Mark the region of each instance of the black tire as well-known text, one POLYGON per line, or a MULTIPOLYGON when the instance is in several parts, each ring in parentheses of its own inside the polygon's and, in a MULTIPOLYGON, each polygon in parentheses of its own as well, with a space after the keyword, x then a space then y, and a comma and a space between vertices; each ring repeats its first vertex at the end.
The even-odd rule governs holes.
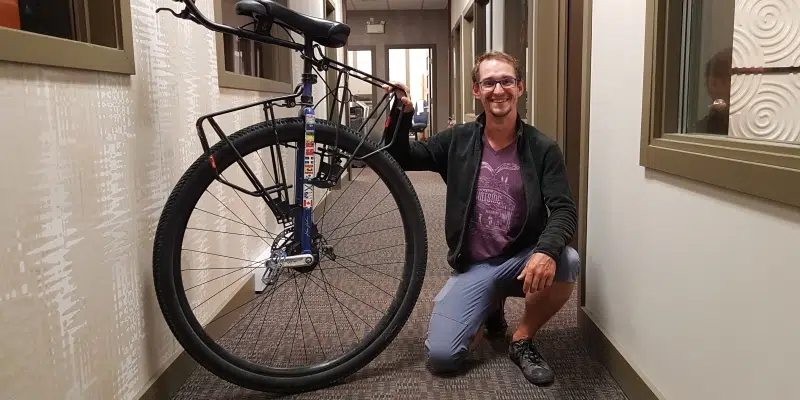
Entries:
MULTIPOLYGON (((237 385, 254 390, 270 392, 295 392, 313 390, 331 385, 355 373, 376 358, 393 340, 409 318, 422 287, 427 261, 427 237, 425 221, 417 195, 407 176, 393 159, 383 151, 369 157, 366 162, 385 183, 397 204, 404 227, 406 257, 401 282, 385 318, 380 321, 355 354, 311 371, 291 375, 284 372, 277 374, 230 354, 207 335, 190 310, 181 279, 181 248, 185 229, 195 205, 214 177, 208 158, 200 156, 187 170, 172 191, 161 214, 155 237, 153 261, 155 289, 161 310, 173 334, 188 354, 207 370, 221 378, 237 385)), ((244 156, 276 142, 276 136, 271 122, 265 122, 244 129, 230 136, 235 148, 244 156)), ((304 135, 304 121, 299 118, 276 119, 281 142, 302 142, 304 135)), ((316 120, 316 143, 333 145, 337 134, 336 124, 326 120, 316 120)), ((221 142, 211 148, 218 168, 223 171, 237 160, 232 148, 221 142)), ((338 147, 352 154, 361 139, 350 129, 340 125, 338 129, 338 147)), ((365 155, 377 149, 376 144, 366 141, 356 155, 365 155)))

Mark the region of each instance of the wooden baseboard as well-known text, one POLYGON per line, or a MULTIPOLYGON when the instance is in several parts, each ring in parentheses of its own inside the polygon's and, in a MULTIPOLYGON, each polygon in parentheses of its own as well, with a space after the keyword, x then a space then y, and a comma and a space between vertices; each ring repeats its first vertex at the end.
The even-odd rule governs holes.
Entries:
MULTIPOLYGON (((199 365, 183 349, 162 370, 146 387, 142 389, 141 395, 135 398, 142 400, 163 400, 173 398, 199 365)), ((219 337, 229 326, 235 322, 240 315, 248 307, 239 307, 253 299, 255 279, 252 275, 230 299, 216 314, 212 321, 220 316, 226 315, 214 322, 213 326, 206 326, 207 332, 211 337, 219 337), (230 312, 238 307, 237 311, 230 312)))
POLYGON ((619 351, 592 319, 585 307, 579 307, 578 314, 578 322, 579 328, 592 354, 609 372, 630 400, 667 400, 660 392, 652 387, 622 355, 619 351))

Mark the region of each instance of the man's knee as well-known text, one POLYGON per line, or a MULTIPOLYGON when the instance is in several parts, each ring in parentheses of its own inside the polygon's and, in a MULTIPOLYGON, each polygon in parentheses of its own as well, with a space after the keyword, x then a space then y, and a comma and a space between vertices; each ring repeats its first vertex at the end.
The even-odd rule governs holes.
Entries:
POLYGON ((427 351, 428 361, 429 366, 432 372, 438 374, 444 374, 456 372, 462 368, 467 357, 467 349, 453 343, 449 343, 445 341, 435 340, 427 340, 425 343, 427 351))
POLYGON ((581 270, 581 261, 580 256, 574 248, 567 246, 562 252, 557 268, 556 276, 554 280, 562 282, 575 282, 581 270))

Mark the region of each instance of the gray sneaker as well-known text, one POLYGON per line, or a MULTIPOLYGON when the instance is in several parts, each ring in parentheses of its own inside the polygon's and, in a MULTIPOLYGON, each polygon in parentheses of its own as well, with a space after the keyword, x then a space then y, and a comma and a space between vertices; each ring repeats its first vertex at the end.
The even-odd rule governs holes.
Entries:
POLYGON ((509 347, 509 356, 514 363, 519 367, 528 381, 536 385, 545 385, 554 382, 554 373, 550 367, 541 355, 531 339, 521 339, 511 343, 509 347))

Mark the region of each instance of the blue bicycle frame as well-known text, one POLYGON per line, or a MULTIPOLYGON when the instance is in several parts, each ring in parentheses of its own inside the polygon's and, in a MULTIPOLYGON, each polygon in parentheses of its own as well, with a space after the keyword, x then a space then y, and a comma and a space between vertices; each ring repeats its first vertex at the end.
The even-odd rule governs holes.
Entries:
MULTIPOLYGON (((314 176, 315 162, 314 158, 315 150, 315 116, 313 107, 303 107, 303 112, 305 120, 305 136, 304 146, 298 146, 296 150, 296 159, 297 171, 295 179, 295 199, 298 204, 302 204, 302 208, 295 220, 296 231, 300 236, 301 249, 303 254, 307 254, 311 253, 311 240, 313 205, 313 185, 309 182, 314 176), (302 170, 302 175, 298 172, 302 170)), ((310 93, 311 89, 311 83, 304 83, 304 93, 310 93)))
MULTIPOLYGON (((294 224, 295 228, 294 233, 298 235, 302 254, 312 254, 313 198, 314 187, 310 181, 315 177, 315 111, 313 105, 312 87, 315 82, 315 77, 312 71, 313 66, 311 60, 305 58, 302 79, 302 94, 301 98, 302 112, 305 123, 304 145, 296 148, 295 198, 296 204, 302 205, 295 218, 294 224)), ((313 44, 310 40, 306 40, 306 54, 313 54, 313 44)))

